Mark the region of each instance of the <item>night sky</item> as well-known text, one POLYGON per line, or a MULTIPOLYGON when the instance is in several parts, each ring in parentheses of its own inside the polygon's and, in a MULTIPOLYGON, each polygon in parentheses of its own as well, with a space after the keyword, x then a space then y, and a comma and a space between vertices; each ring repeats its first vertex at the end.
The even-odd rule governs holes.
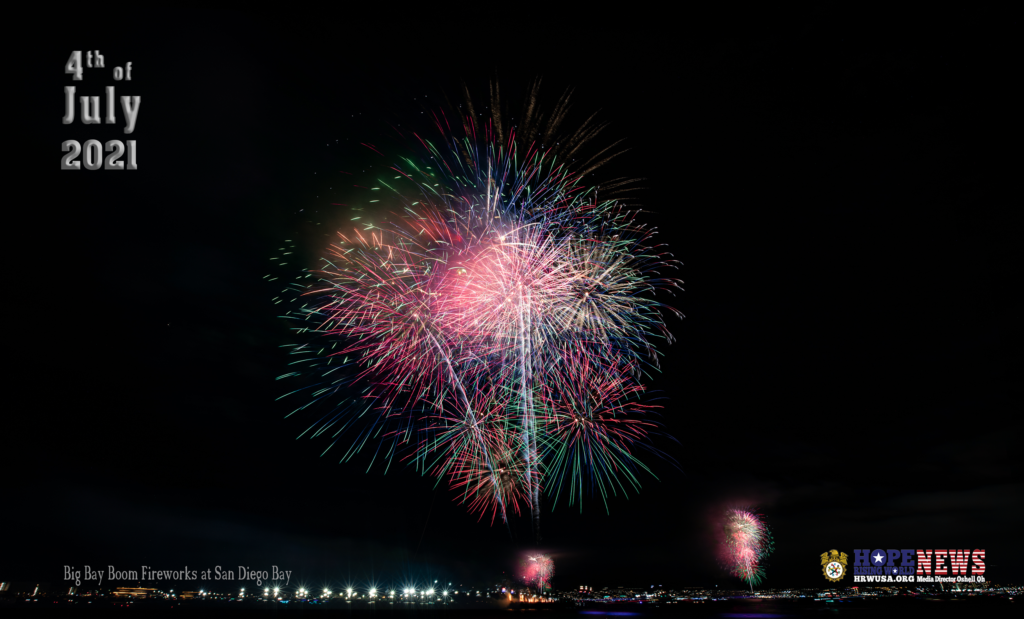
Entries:
POLYGON ((555 586, 738 584, 715 566, 706 516, 730 502, 758 506, 772 527, 777 548, 767 565, 767 585, 824 586, 817 555, 835 548, 986 548, 989 580, 1020 580, 1023 544, 1017 536, 1023 502, 1019 374, 1009 372, 1010 342, 1020 336, 1010 259, 1018 228, 1011 226, 1009 106, 1004 38, 985 35, 992 16, 883 28, 823 15, 709 16, 643 16, 591 25, 579 22, 398 20, 382 14, 292 15, 177 10, 54 20, 22 52, 15 119, 31 134, 18 163, 28 189, 6 200, 15 256, 8 261, 8 402, 3 427, 0 580, 61 581, 64 564, 166 569, 279 565, 307 584, 447 576, 466 583, 498 579, 532 543, 527 518, 494 527, 467 513, 447 487, 404 467, 367 469, 368 456, 343 465, 321 440, 295 439, 311 422, 276 400, 288 359, 279 346, 293 340, 271 301, 280 288, 262 280, 277 249, 313 216, 328 220, 340 163, 362 155, 357 142, 385 138, 390 123, 416 123, 464 81, 481 97, 494 74, 511 98, 540 74, 548 103, 571 85, 577 123, 597 109, 611 124, 601 139, 624 139, 631 150, 599 174, 644 177, 640 201, 683 266, 684 293, 674 301, 687 318, 668 322, 678 342, 664 347, 663 371, 648 385, 661 404, 667 437, 654 442, 677 462, 647 458, 655 473, 638 495, 611 500, 609 515, 597 499, 544 514, 544 544, 557 563, 555 586), (64 64, 74 49, 102 51, 108 67, 133 61, 133 81, 115 83, 105 71, 87 72, 78 94, 102 95, 104 85, 143 99, 136 131, 124 137, 120 108, 116 125, 62 125, 64 64), (138 142, 138 171, 56 171, 63 139, 132 139, 138 142))

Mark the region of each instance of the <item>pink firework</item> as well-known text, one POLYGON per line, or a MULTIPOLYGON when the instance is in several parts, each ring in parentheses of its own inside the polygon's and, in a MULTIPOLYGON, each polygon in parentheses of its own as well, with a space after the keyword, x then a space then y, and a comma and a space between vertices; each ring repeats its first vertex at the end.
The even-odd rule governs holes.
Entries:
POLYGON ((530 586, 535 587, 538 591, 543 591, 551 588, 551 580, 554 574, 554 562, 549 556, 542 554, 531 554, 522 562, 522 579, 530 586))
POLYGON ((731 574, 747 582, 752 589, 754 584, 759 584, 764 577, 763 562, 774 549, 772 537, 761 515, 747 510, 734 508, 726 510, 722 524, 720 545, 721 559, 731 574))

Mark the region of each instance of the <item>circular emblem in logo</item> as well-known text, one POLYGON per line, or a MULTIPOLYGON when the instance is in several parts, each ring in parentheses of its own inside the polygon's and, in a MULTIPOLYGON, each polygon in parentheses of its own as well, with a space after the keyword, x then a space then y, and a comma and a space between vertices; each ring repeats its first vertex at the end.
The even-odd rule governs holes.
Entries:
POLYGON ((820 563, 822 567, 822 572, 826 579, 832 582, 837 582, 845 576, 845 571, 848 561, 847 554, 834 549, 820 555, 820 563))
POLYGON ((844 566, 836 561, 830 561, 825 567, 826 576, 831 579, 836 580, 841 579, 844 571, 844 566))

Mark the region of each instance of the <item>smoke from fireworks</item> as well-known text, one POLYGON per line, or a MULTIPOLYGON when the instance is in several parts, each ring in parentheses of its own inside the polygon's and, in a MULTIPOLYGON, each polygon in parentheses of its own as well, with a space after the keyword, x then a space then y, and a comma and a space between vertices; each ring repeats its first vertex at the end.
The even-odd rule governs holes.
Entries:
POLYGON ((744 509, 727 509, 723 516, 720 544, 720 558, 730 574, 747 582, 751 588, 762 581, 764 577, 764 568, 762 563, 774 549, 773 541, 770 532, 761 515, 744 509))
MULTIPOLYGON (((433 141, 415 133, 398 135, 410 145, 374 183, 368 203, 386 202, 390 211, 384 222, 355 224, 351 231, 340 231, 319 268, 303 272, 285 292, 295 293, 296 306, 285 314, 308 341, 292 346, 294 370, 278 378, 303 375, 313 382, 288 394, 309 394, 297 411, 317 407, 324 412, 307 432, 332 436, 332 446, 347 432, 355 435, 342 460, 347 460, 369 443, 388 464, 402 452, 420 471, 448 479, 471 511, 503 518, 529 510, 535 534, 540 539, 539 505, 543 489, 556 503, 562 496, 581 505, 585 491, 599 494, 607 507, 607 497, 640 488, 636 473, 647 469, 636 456, 640 448, 657 453, 646 439, 659 426, 647 417, 656 407, 642 404, 644 367, 658 365, 655 338, 672 341, 662 313, 679 313, 653 298, 656 291, 678 289, 680 281, 659 274, 678 264, 619 201, 598 198, 598 191, 584 183, 582 172, 601 162, 591 157, 580 170, 570 168, 555 155, 576 152, 587 132, 571 134, 572 151, 557 142, 548 149, 502 125, 497 111, 482 127, 471 113, 462 116, 462 137, 456 137, 443 111, 433 115, 439 137, 433 141)), ((546 125, 534 115, 531 120, 553 137, 564 111, 558 109, 546 125)))

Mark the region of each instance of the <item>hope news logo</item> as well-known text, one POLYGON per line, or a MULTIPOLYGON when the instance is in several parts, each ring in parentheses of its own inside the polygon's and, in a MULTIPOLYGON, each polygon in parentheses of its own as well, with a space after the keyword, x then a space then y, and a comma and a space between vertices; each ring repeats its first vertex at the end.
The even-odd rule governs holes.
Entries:
MULTIPOLYGON (((985 549, 879 549, 854 549, 853 554, 853 582, 985 582, 985 549)), ((847 573, 848 555, 833 549, 820 555, 824 577, 831 582, 837 582, 843 579, 847 573)))

